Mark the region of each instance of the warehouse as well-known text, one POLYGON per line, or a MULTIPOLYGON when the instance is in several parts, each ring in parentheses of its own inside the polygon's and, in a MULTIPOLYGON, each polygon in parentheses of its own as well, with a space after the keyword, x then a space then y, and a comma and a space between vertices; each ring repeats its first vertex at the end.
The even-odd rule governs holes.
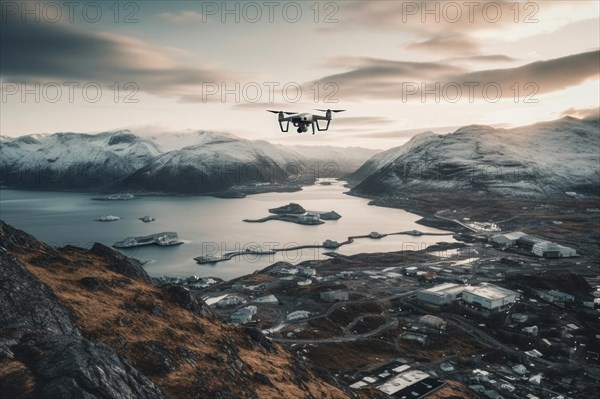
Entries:
POLYGON ((487 310, 492 311, 500 310, 515 302, 518 297, 518 293, 501 287, 489 284, 480 284, 482 285, 467 287, 462 294, 462 298, 464 301, 473 305, 478 305, 487 310))
POLYGON ((533 254, 542 257, 552 258, 573 257, 578 256, 575 250, 571 248, 559 245, 551 242, 546 241, 542 241, 535 244, 532 249, 533 254))
POLYGON ((551 258, 573 257, 578 256, 575 249, 557 244, 552 242, 528 235, 524 235, 517 239, 517 245, 521 248, 532 253, 537 256, 551 258))
POLYGON ((326 302, 333 302, 346 301, 349 299, 349 295, 347 291, 337 290, 333 291, 325 291, 320 293, 320 298, 326 302))
POLYGON ((428 289, 422 290, 417 293, 417 298, 421 301, 431 304, 438 305, 444 305, 449 304, 456 300, 461 294, 464 290, 465 286, 453 283, 447 283, 438 285, 428 289))
POLYGON ((490 238, 491 243, 499 247, 504 248, 508 248, 516 245, 518 239, 526 235, 525 233, 517 231, 519 232, 515 232, 495 235, 490 238))

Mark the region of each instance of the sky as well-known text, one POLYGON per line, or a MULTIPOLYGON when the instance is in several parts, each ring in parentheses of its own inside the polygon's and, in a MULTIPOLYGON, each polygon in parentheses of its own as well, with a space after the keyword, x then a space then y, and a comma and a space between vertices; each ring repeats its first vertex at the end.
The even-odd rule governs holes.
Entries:
POLYGON ((346 1, 137 1, 109 2, 67 1, 17 2, 1 0, 0 5, 0 134, 7 136, 61 132, 91 133, 127 129, 140 134, 205 130, 230 132, 247 139, 261 139, 284 144, 356 146, 384 149, 403 144, 415 134, 426 130, 447 134, 464 125, 477 124, 510 127, 570 116, 584 117, 598 112, 600 93, 600 2, 594 0, 574 1, 346 1), (308 113, 315 109, 346 109, 344 113, 335 114, 330 131, 316 135, 279 132, 277 118, 266 109, 308 113))

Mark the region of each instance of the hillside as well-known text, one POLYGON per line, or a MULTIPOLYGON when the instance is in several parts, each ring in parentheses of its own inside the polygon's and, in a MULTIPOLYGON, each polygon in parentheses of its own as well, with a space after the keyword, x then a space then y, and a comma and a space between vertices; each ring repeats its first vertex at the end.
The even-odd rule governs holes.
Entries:
POLYGON ((395 148, 374 156, 352 175, 353 180, 358 182, 351 192, 359 195, 374 196, 392 196, 410 193, 444 192, 457 193, 469 193, 507 197, 542 198, 583 194, 600 195, 600 154, 600 131, 598 119, 580 119, 566 117, 559 120, 510 129, 498 129, 487 126, 473 125, 464 127, 450 134, 440 135, 425 133, 416 136, 403 146, 395 148))
POLYGON ((12 398, 198 398, 271 398, 278 397, 301 398, 345 398, 346 394, 316 375, 304 361, 291 355, 285 348, 266 340, 258 330, 233 326, 219 321, 205 304, 184 287, 175 284, 153 285, 139 263, 99 244, 89 250, 73 247, 55 249, 0 221, 0 263, 3 269, 0 278, 0 322, 2 329, 0 346, 0 391, 12 398))
POLYGON ((274 145, 264 141, 247 140, 228 133, 202 131, 163 133, 145 137, 125 130, 95 134, 64 133, 29 135, 16 138, 0 137, 0 184, 12 188, 30 189, 75 190, 87 190, 108 192, 125 191, 159 191, 173 193, 189 193, 200 194, 224 191, 233 186, 261 183, 270 183, 278 185, 295 185, 313 182, 317 177, 340 177, 355 170, 377 151, 362 148, 312 147, 274 145))

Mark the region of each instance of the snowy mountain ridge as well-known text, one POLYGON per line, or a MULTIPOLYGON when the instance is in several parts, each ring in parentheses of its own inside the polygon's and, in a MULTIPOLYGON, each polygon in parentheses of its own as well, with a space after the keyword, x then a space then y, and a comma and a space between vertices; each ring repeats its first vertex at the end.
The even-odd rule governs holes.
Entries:
POLYGON ((369 196, 396 195, 403 192, 450 191, 478 192, 492 195, 537 197, 562 195, 566 192, 577 192, 599 195, 600 167, 600 132, 598 119, 580 119, 566 117, 558 120, 509 129, 499 129, 487 126, 475 125, 466 126, 446 135, 426 133, 414 137, 406 144, 375 155, 350 177, 356 182, 353 193, 369 196))

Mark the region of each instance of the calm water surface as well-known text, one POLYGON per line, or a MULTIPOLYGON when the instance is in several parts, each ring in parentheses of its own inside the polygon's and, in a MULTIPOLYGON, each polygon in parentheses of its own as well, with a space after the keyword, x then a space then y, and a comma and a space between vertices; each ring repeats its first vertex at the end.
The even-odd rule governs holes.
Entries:
MULTIPOLYGON (((246 248, 256 244, 266 247, 279 247, 320 243, 327 239, 343 241, 349 236, 367 234, 372 231, 387 233, 416 229, 429 232, 442 232, 414 223, 421 217, 402 210, 369 206, 368 200, 342 194, 347 190, 339 182, 329 186, 323 185, 308 186, 296 193, 269 193, 250 196, 242 199, 222 199, 198 196, 166 196, 148 197, 127 201, 92 201, 93 194, 10 190, 0 190, 0 218, 50 244, 60 246, 69 244, 90 247, 95 241, 109 246, 125 237, 144 235, 165 231, 175 231, 186 244, 175 247, 160 247, 150 246, 122 251, 126 254, 147 261, 145 268, 152 275, 219 277, 229 279, 253 272, 280 260, 296 263, 304 260, 324 259, 323 250, 307 249, 262 256, 244 256, 213 265, 198 265, 192 258, 207 253, 219 256, 225 252, 246 248), (297 202, 307 210, 322 211, 334 210, 342 215, 342 219, 315 226, 308 226, 278 221, 270 221, 263 223, 247 223, 242 220, 267 216, 269 208, 280 206, 291 202, 297 202), (93 219, 109 214, 119 216, 121 220, 114 222, 98 222, 93 219), (156 222, 144 223, 137 219, 145 215, 156 217, 156 222)), ((380 252, 422 248, 439 241, 453 241, 452 237, 430 237, 392 236, 378 240, 360 239, 337 250, 344 255, 365 252, 380 252)))

